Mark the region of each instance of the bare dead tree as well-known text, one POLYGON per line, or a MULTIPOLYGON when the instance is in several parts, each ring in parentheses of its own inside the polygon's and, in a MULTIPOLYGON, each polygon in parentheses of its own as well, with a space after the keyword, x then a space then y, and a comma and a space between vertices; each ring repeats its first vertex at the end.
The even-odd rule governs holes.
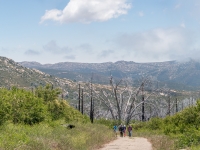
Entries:
MULTIPOLYGON (((124 121, 128 124, 130 121, 135 115, 135 114, 139 114, 138 110, 142 105, 143 109, 142 111, 143 121, 145 117, 144 111, 145 112, 144 104, 148 104, 146 105, 155 108, 155 109, 152 110, 156 111, 156 105, 154 107, 154 104, 150 101, 148 101, 152 95, 156 95, 157 94, 159 90, 155 89, 148 91, 144 90, 146 86, 148 89, 151 82, 150 83, 150 78, 146 78, 142 80, 140 86, 137 88, 133 88, 132 85, 129 85, 127 80, 126 79, 122 79, 118 81, 114 81, 113 77, 111 75, 110 80, 110 86, 108 86, 104 88, 97 89, 93 88, 87 84, 88 90, 89 88, 92 92, 93 96, 98 100, 99 104, 101 103, 102 104, 98 106, 101 107, 101 111, 98 111, 99 113, 104 111, 108 111, 110 115, 106 117, 110 117, 115 120, 118 120, 119 122, 124 121), (142 94, 143 96, 141 100, 141 98, 142 94)), ((156 113, 158 116, 158 111, 156 113)), ((103 115, 103 113, 100 114, 103 115)))
POLYGON ((172 92, 169 88, 164 87, 162 88, 158 87, 158 83, 153 81, 152 81, 150 77, 143 78, 141 79, 137 88, 133 87, 133 83, 131 83, 129 79, 126 78, 115 81, 113 77, 110 75, 109 85, 99 85, 97 84, 93 85, 91 77, 91 82, 83 83, 82 81, 81 85, 84 89, 84 96, 85 94, 84 103, 84 113, 90 115, 91 123, 94 119, 101 118, 106 118, 116 120, 120 122, 125 121, 127 125, 132 119, 142 119, 142 121, 148 120, 152 117, 164 117, 169 113, 174 112, 174 108, 178 108, 176 100, 170 97, 172 92), (171 103, 169 105, 169 98, 171 103))

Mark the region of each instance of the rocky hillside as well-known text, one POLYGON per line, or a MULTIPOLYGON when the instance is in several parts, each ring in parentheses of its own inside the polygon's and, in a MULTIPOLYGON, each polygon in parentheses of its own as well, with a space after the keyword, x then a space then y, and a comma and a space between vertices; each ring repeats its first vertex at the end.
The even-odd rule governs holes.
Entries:
POLYGON ((0 57, 0 87, 4 87, 9 88, 13 86, 16 86, 21 88, 30 89, 34 88, 38 86, 44 86, 47 84, 51 84, 55 87, 59 87, 62 88, 64 94, 65 92, 66 94, 68 87, 73 87, 74 85, 73 81, 66 79, 61 79, 45 73, 40 71, 36 69, 30 69, 26 67, 24 67, 10 59, 4 57, 0 57))
MULTIPOLYGON (((47 84, 52 84, 53 88, 58 88, 62 89, 62 94, 65 98, 74 99, 72 100, 77 99, 78 85, 78 84, 82 83, 81 87, 86 84, 82 82, 75 82, 69 79, 64 78, 60 78, 53 75, 49 75, 48 73, 45 73, 37 69, 32 68, 32 69, 25 67, 9 58, 3 57, 0 56, 0 88, 3 87, 8 88, 8 89, 13 86, 30 90, 35 90, 33 89, 39 86, 44 86, 47 84)), ((106 85, 94 84, 94 88, 103 88, 108 87, 106 85)), ((87 86, 84 90, 87 96, 87 90, 88 90, 87 86)))
POLYGON ((60 77, 64 78, 68 78, 72 80, 76 80, 89 81, 93 73, 94 82, 101 83, 108 83, 108 77, 112 74, 116 78, 130 77, 134 79, 142 78, 140 77, 145 76, 150 76, 154 77, 154 79, 167 84, 174 88, 176 85, 178 88, 191 86, 194 87, 200 87, 200 63, 193 60, 186 62, 169 61, 167 62, 143 63, 137 63, 130 61, 119 61, 114 63, 110 62, 102 63, 81 63, 65 62, 53 64, 45 64, 43 65, 39 63, 35 62, 21 62, 20 64, 27 67, 31 68, 35 68, 44 72, 60 77))

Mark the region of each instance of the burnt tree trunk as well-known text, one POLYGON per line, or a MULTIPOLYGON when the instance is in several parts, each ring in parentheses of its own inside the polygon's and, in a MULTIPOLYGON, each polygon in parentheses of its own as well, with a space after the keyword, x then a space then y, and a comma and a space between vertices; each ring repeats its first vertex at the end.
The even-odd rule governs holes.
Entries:
POLYGON ((79 85, 79 95, 78 100, 79 98, 78 105, 78 110, 80 111, 81 110, 80 107, 81 103, 80 105, 80 83, 79 85))
POLYGON ((145 121, 144 112, 145 114, 144 107, 144 95, 142 95, 142 121, 145 121))
POLYGON ((81 112, 83 115, 83 88, 82 90, 82 94, 81 97, 82 95, 81 102, 81 112))
POLYGON ((178 111, 178 106, 177 97, 176 100, 176 114, 178 111))
POLYGON ((91 96, 90 109, 90 118, 92 124, 93 122, 94 114, 94 110, 93 106, 94 108, 93 103, 93 99, 92 86, 92 79, 91 81, 91 94, 90 92, 91 96))

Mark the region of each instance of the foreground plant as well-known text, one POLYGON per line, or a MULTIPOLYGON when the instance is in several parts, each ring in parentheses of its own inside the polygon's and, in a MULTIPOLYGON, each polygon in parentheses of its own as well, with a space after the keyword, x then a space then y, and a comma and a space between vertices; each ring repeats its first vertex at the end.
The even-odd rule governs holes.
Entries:
POLYGON ((86 123, 85 124, 74 122, 71 124, 75 124, 75 128, 71 129, 66 128, 63 124, 67 124, 62 120, 57 121, 46 123, 37 124, 32 126, 19 124, 15 125, 11 123, 7 123, 3 126, 1 126, 0 133, 0 149, 5 150, 54 150, 52 149, 61 150, 88 150, 96 148, 114 139, 115 137, 112 131, 107 127, 103 125, 86 123))

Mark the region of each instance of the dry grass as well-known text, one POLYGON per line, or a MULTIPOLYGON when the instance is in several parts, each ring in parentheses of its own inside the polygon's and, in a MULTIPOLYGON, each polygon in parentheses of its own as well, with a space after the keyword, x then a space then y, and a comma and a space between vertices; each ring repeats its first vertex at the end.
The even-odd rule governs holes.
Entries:
POLYGON ((151 141, 153 149, 154 150, 175 150, 177 149, 175 145, 176 139, 173 139, 165 135, 160 134, 158 133, 154 133, 146 131, 136 131, 138 132, 134 132, 133 135, 133 136, 140 137, 144 137, 148 139, 150 143, 151 141))

